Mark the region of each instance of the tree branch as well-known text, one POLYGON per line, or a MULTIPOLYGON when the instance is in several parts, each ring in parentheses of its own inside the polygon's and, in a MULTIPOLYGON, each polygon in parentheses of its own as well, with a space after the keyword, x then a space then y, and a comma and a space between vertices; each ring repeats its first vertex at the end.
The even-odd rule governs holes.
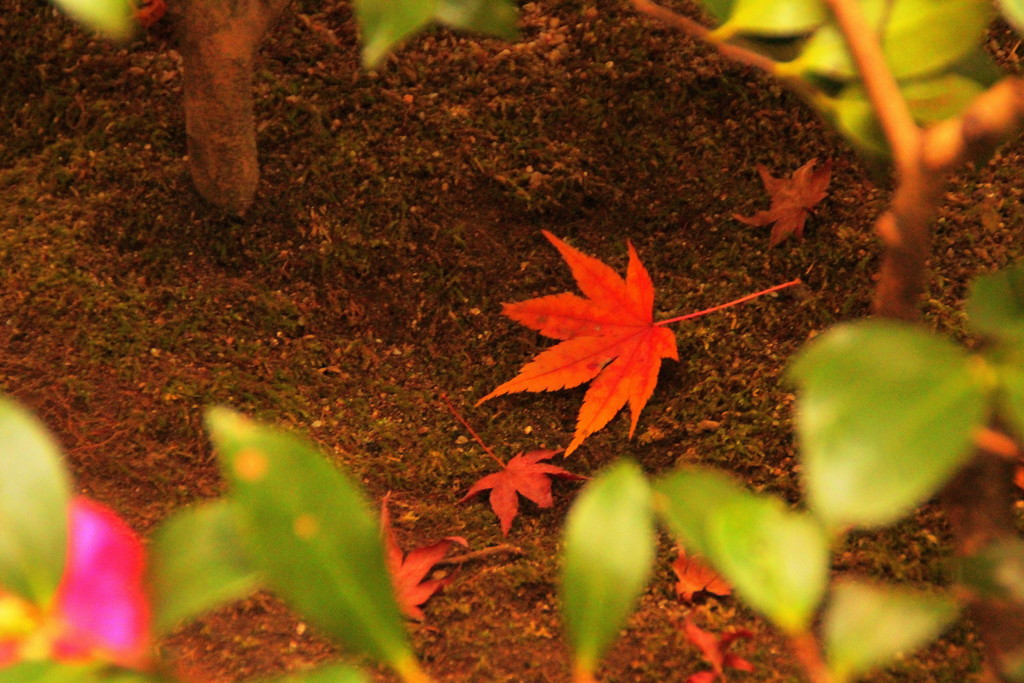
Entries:
POLYGON ((859 4, 853 0, 825 0, 833 14, 848 46, 863 82, 873 109, 878 117, 888 142, 893 152, 897 172, 901 177, 904 173, 911 172, 919 157, 918 150, 922 133, 915 123, 894 76, 888 67, 878 37, 867 21, 859 4))

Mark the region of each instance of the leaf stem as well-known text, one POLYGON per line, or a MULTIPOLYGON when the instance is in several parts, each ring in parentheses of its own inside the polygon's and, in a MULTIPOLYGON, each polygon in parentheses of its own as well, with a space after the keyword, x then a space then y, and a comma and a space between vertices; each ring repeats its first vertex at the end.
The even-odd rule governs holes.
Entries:
POLYGON ((822 657, 820 644, 812 632, 790 634, 790 643, 795 655, 800 662, 812 683, 837 683, 822 657))
POLYGON ((655 326, 660 326, 682 321, 698 317, 742 303, 750 300, 794 285, 801 284, 801 280, 798 278, 791 281, 768 288, 745 296, 729 302, 696 312, 664 320, 654 323, 655 326))
POLYGON ((446 394, 442 393, 440 398, 455 417, 477 442, 489 456, 493 458, 499 465, 502 469, 506 467, 506 463, 499 458, 473 429, 469 424, 455 408, 448 398, 446 394))
POLYGON ((393 668, 399 675, 403 683, 434 683, 434 679, 425 671, 424 671, 415 657, 411 655, 407 655, 397 661, 392 663, 393 668))
POLYGON ((572 677, 573 683, 597 683, 597 680, 594 675, 591 666, 578 660, 574 662, 572 677))

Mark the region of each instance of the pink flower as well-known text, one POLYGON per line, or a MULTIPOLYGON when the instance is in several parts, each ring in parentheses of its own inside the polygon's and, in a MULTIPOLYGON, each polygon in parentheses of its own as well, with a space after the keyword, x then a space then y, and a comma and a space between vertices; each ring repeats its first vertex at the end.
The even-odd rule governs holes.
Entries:
POLYGON ((0 668, 24 660, 52 659, 64 662, 105 661, 126 667, 144 669, 149 666, 151 653, 150 608, 143 586, 145 563, 142 544, 138 536, 109 508, 79 496, 69 506, 68 552, 63 576, 50 605, 39 607, 0 589, 0 668))

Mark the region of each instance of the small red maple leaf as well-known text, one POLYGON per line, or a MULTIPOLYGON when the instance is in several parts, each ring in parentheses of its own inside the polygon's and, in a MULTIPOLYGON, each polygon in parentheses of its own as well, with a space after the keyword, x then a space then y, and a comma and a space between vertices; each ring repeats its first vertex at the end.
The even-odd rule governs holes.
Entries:
POLYGON ((391 576, 399 606, 408 618, 421 622, 425 617, 420 607, 436 592, 454 580, 454 575, 423 581, 431 570, 448 552, 453 544, 469 545, 464 538, 456 536, 447 537, 433 544, 415 549, 405 555, 396 542, 390 520, 388 505, 390 492, 383 497, 381 515, 381 525, 385 548, 386 563, 391 576))
POLYGON ((678 579, 675 588, 678 596, 686 602, 692 602, 696 594, 710 594, 718 596, 726 596, 731 594, 732 590, 728 583, 716 572, 696 557, 687 556, 683 549, 679 547, 678 558, 673 562, 672 569, 678 579))
POLYGON ((686 683, 710 683, 716 680, 725 680, 724 670, 726 667, 748 672, 752 672, 754 668, 750 662, 732 653, 727 652, 730 645, 737 639, 749 639, 753 637, 753 633, 742 629, 726 633, 720 636, 702 630, 698 627, 687 617, 684 626, 684 632, 687 638, 700 649, 705 660, 711 665, 712 669, 696 673, 687 678, 686 683))
POLYGON ((549 508, 553 504, 550 476, 568 480, 584 480, 588 477, 572 473, 562 468, 539 461, 548 459, 557 454, 558 450, 537 450, 525 454, 521 453, 511 458, 501 471, 490 474, 475 482, 468 492, 458 503, 463 503, 484 490, 491 489, 490 502, 492 508, 499 518, 503 535, 507 536, 518 511, 518 495, 522 495, 542 508, 549 508))
POLYGON ((774 223, 770 236, 769 246, 773 248, 791 235, 803 240, 805 222, 812 212, 812 207, 827 196, 826 189, 830 183, 831 161, 827 161, 816 171, 812 170, 818 159, 813 158, 794 172, 790 179, 773 177, 765 166, 760 165, 756 167, 762 179, 766 192, 771 196, 771 205, 767 211, 762 210, 749 217, 733 214, 734 218, 749 225, 761 226, 774 223))

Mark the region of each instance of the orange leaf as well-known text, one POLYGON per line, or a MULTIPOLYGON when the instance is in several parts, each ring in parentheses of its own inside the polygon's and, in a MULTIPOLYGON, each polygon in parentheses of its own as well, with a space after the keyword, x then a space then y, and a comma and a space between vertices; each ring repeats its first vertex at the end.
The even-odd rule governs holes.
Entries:
POLYGON ((415 549, 405 555, 396 542, 390 520, 388 505, 389 493, 383 497, 381 515, 381 526, 385 547, 386 562, 394 587, 397 601, 404 614, 409 618, 418 621, 424 620, 424 614, 420 608, 432 595, 455 579, 452 575, 436 579, 424 580, 433 567, 447 554, 453 544, 468 545, 464 538, 455 536, 445 538, 433 544, 415 549))
POLYGON ((584 397, 573 440, 564 452, 567 457, 591 434, 601 429, 628 403, 631 411, 630 437, 634 434, 640 413, 654 391, 662 358, 679 359, 673 331, 653 323, 654 290, 651 278, 628 241, 629 261, 625 280, 604 263, 573 248, 547 231, 541 232, 561 252, 585 298, 569 293, 542 297, 503 306, 503 314, 547 337, 562 340, 559 344, 542 352, 513 379, 501 385, 480 400, 476 405, 500 395, 524 391, 536 392, 570 388, 594 379, 584 397))
POLYGON ((513 520, 518 512, 518 496, 522 495, 535 503, 542 508, 549 508, 553 505, 550 476, 572 480, 585 480, 587 477, 569 472, 562 468, 538 461, 548 459, 559 452, 552 450, 538 450, 526 454, 520 453, 510 459, 503 470, 486 476, 474 483, 468 493, 458 502, 463 503, 484 490, 491 489, 490 503, 500 522, 503 534, 507 536, 513 520))
POLYGON ((805 220, 811 213, 811 208, 827 196, 826 189, 830 183, 831 162, 827 161, 816 171, 812 170, 818 159, 813 158, 797 170, 790 179, 772 177, 766 167, 758 164, 757 169, 762 179, 765 189, 771 197, 771 205, 767 211, 760 211, 747 218, 734 213, 734 218, 749 225, 761 226, 774 223, 770 237, 769 247, 773 247, 792 235, 803 240, 805 220))
POLYGON ((695 594, 704 593, 720 596, 730 595, 732 591, 730 586, 719 574, 695 557, 688 557, 681 547, 677 559, 672 563, 672 568, 677 577, 676 590, 678 596, 688 602, 692 602, 695 594))

